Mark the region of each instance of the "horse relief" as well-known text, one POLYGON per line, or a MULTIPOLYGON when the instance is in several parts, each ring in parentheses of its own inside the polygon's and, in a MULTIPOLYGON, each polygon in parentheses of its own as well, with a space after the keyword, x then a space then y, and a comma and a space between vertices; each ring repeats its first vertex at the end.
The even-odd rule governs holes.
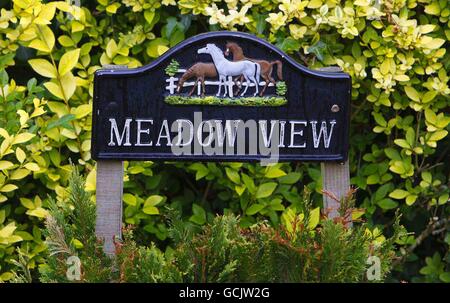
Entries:
POLYGON ((171 77, 165 81, 170 83, 166 88, 171 94, 165 99, 172 104, 215 104, 262 105, 278 106, 286 103, 286 84, 283 80, 282 69, 282 62, 278 60, 268 60, 245 57, 242 47, 235 42, 227 42, 224 51, 214 43, 209 43, 205 46, 196 50, 197 54, 206 54, 211 58, 209 62, 196 62, 186 69, 179 68, 179 63, 174 59, 166 68, 166 75, 171 77), (210 90, 205 87, 218 86, 214 99, 210 96, 205 96, 210 90), (267 92, 267 87, 273 87, 268 96, 264 96, 267 92), (272 75, 276 65, 276 81, 272 75), (193 87, 187 91, 183 92, 183 88, 193 87), (231 54, 232 60, 226 58, 231 54), (233 90, 233 86, 237 86, 237 90, 233 90), (195 92, 198 97, 192 96, 195 92), (181 75, 177 79, 176 74, 181 75), (251 91, 251 96, 247 95, 251 91))
POLYGON ((203 97, 205 94, 205 78, 213 78, 217 77, 217 72, 215 67, 213 63, 208 63, 198 62, 189 68, 181 77, 178 84, 176 91, 178 93, 180 93, 183 86, 186 81, 196 76, 196 80, 191 90, 188 95, 188 97, 192 95, 199 81, 200 81, 202 87, 202 91, 201 96, 203 97))
POLYGON ((211 55, 212 59, 217 70, 219 75, 219 88, 216 96, 219 96, 221 91, 222 86, 224 86, 224 97, 227 93, 227 86, 225 85, 226 77, 229 76, 238 76, 242 75, 245 79, 247 84, 244 90, 240 96, 244 96, 249 86, 251 80, 255 85, 255 91, 254 96, 258 95, 259 88, 260 70, 261 68, 259 64, 248 60, 244 60, 235 62, 230 61, 226 59, 222 51, 214 44, 207 44, 207 46, 198 50, 199 54, 203 53, 211 55))
MULTIPOLYGON (((256 63, 261 66, 261 76, 265 81, 265 85, 260 94, 262 97, 270 82, 276 87, 276 82, 271 75, 273 70, 273 66, 277 64, 277 76, 279 80, 282 80, 282 63, 280 60, 270 61, 264 60, 250 59, 245 57, 242 49, 237 43, 233 42, 227 42, 226 47, 225 56, 229 56, 230 51, 233 56, 233 61, 237 61, 248 60, 256 63)), ((242 83, 242 77, 241 75, 239 83, 242 83)), ((238 88, 238 93, 241 88, 241 84, 238 88)), ((235 82, 239 79, 238 77, 235 82)))

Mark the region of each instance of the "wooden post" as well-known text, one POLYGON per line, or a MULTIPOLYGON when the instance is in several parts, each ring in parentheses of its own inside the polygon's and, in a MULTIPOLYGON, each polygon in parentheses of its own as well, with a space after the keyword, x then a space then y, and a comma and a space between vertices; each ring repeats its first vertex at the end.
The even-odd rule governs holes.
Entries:
MULTIPOLYGON (((340 201, 348 192, 350 188, 350 183, 349 164, 348 160, 344 163, 340 163, 322 162, 321 165, 322 180, 323 186, 322 185, 323 190, 331 193, 340 201)), ((330 211, 329 214, 329 218, 334 218, 339 215, 338 210, 340 206, 339 202, 325 194, 323 194, 324 204, 324 208, 330 211)))
MULTIPOLYGON (((323 183, 322 190, 332 194, 340 201, 347 194, 350 189, 349 161, 348 160, 344 163, 335 163, 325 162, 321 163, 322 185, 323 183)), ((329 217, 332 218, 339 216, 338 210, 340 206, 339 202, 325 194, 323 194, 324 208, 330 211, 329 213, 329 217)), ((337 66, 331 66, 318 69, 321 71, 334 72, 340 72, 343 70, 337 66)))
MULTIPOLYGON (((115 254, 115 247, 113 242, 115 238, 121 238, 122 220, 122 213, 123 177, 124 173, 123 162, 116 160, 99 160, 97 163, 96 190, 96 236, 104 241, 104 250, 105 254, 112 256, 115 254)), ((121 65, 106 65, 104 69, 125 69, 128 67, 121 65)))
POLYGON ((122 205, 123 183, 123 161, 98 160, 97 163, 96 198, 96 211, 97 215, 96 224, 96 236, 104 241, 104 252, 108 255, 115 255, 115 247, 113 241, 115 237, 121 237, 122 219, 122 205))

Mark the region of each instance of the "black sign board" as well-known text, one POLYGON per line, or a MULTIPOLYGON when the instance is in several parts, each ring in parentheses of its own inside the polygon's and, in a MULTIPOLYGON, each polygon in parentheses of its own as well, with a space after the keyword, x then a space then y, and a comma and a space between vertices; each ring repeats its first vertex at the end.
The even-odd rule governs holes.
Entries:
POLYGON ((94 97, 92 150, 94 159, 137 160, 215 160, 250 161, 266 159, 285 161, 343 161, 347 160, 351 85, 350 75, 338 72, 321 72, 307 69, 269 43, 252 35, 238 32, 211 32, 187 39, 150 64, 136 69, 103 69, 96 72, 94 82, 94 97))

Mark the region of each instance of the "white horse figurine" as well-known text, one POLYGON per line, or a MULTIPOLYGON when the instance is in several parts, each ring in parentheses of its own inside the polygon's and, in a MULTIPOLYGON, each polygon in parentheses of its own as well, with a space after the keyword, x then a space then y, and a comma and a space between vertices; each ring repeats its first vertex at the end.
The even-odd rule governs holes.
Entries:
POLYGON ((210 54, 212 58, 219 75, 219 89, 216 96, 220 96, 221 89, 223 84, 225 92, 223 96, 227 96, 226 76, 238 76, 243 75, 246 81, 246 86, 244 90, 241 95, 242 96, 246 93, 251 81, 255 84, 255 90, 254 97, 258 94, 259 90, 260 72, 261 68, 259 64, 248 60, 237 61, 235 62, 230 61, 225 58, 223 52, 214 44, 207 44, 206 47, 199 49, 198 52, 199 54, 203 53, 210 54))

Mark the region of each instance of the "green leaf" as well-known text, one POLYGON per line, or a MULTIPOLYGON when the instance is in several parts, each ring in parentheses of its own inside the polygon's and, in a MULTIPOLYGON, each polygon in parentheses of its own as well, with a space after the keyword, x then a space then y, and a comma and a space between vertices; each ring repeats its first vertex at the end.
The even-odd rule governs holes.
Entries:
POLYGON ((153 195, 149 197, 148 197, 145 202, 144 206, 145 208, 145 205, 155 206, 161 203, 164 199, 165 198, 159 195, 153 195))
POLYGON ((238 172, 231 168, 227 167, 225 168, 226 174, 231 181, 236 184, 240 184, 240 177, 238 172))
POLYGON ((415 204, 413 203, 417 200, 418 196, 416 195, 409 195, 405 198, 407 199, 405 200, 407 205, 409 206, 413 204, 415 204))
POLYGON ((410 86, 406 86, 404 89, 408 97, 412 100, 418 102, 420 102, 420 95, 416 90, 416 89, 410 86))
POLYGON ((390 190, 392 185, 389 183, 387 184, 385 184, 378 189, 375 193, 374 196, 374 200, 375 202, 380 200, 384 198, 390 190))
POLYGON ((270 178, 278 178, 286 175, 286 173, 275 165, 273 166, 269 166, 267 171, 265 175, 265 177, 270 178))
POLYGON ((49 130, 56 127, 62 126, 68 129, 74 130, 72 129, 74 129, 72 125, 68 122, 70 122, 76 119, 75 115, 71 114, 68 114, 55 121, 50 122, 47 126, 47 130, 49 130))
POLYGON ((146 204, 148 203, 146 203, 143 208, 143 212, 146 214, 151 215, 155 215, 159 214, 159 211, 157 207, 149 205, 146 204))
POLYGON ((410 149, 411 149, 411 147, 406 140, 402 139, 396 139, 395 138, 394 143, 397 145, 403 148, 410 149))
POLYGON ((425 103, 431 102, 436 96, 438 92, 436 91, 429 91, 427 92, 423 95, 422 102, 425 103))
POLYGON ((244 173, 242 173, 242 181, 243 181, 245 185, 248 189, 250 193, 254 194, 256 190, 256 187, 254 183, 254 180, 246 174, 244 173))
POLYGON ((260 204, 254 204, 250 206, 246 211, 246 215, 250 215, 249 216, 253 215, 257 213, 265 207, 264 205, 260 204))
POLYGON ((387 157, 392 160, 396 160, 400 161, 401 159, 401 157, 399 153, 396 149, 392 148, 387 148, 384 150, 387 157))
POLYGON ((415 132, 413 128, 411 127, 409 127, 406 132, 406 140, 409 146, 411 146, 411 147, 415 145, 415 132))
POLYGON ((127 193, 126 192, 123 196, 123 201, 127 204, 132 206, 136 206, 137 202, 137 200, 135 196, 131 194, 127 193))
POLYGON ((144 13, 144 17, 148 24, 151 24, 155 16, 155 11, 149 10, 145 10, 144 13))
POLYGON ((48 106, 52 112, 57 114, 59 118, 69 114, 69 111, 66 105, 62 102, 53 102, 51 101, 47 103, 48 106))
POLYGON ((294 184, 298 182, 301 177, 301 173, 295 172, 291 172, 286 175, 281 177, 278 179, 279 183, 284 184, 294 184))
POLYGON ((20 201, 23 206, 28 209, 35 209, 36 207, 33 202, 29 199, 25 198, 20 198, 20 201))
POLYGON ((439 276, 439 279, 445 283, 450 283, 450 272, 445 272, 443 274, 442 272, 439 276))
POLYGON ((269 182, 267 183, 261 184, 258 188, 256 193, 256 197, 257 199, 269 197, 273 192, 277 186, 277 183, 273 182, 269 182))
POLYGON ((409 192, 401 189, 395 189, 394 191, 389 194, 389 197, 396 199, 404 199, 408 194, 409 196, 409 192))
POLYGON ((189 220, 194 223, 199 224, 197 225, 202 225, 206 223, 206 213, 204 209, 200 206, 199 205, 194 203, 192 206, 193 215, 191 216, 189 220))
POLYGON ((441 11, 440 4, 439 6, 439 1, 432 1, 430 4, 426 5, 424 11, 426 14, 433 15, 439 15, 441 11))
POLYGON ((393 209, 397 207, 398 205, 399 204, 395 201, 391 199, 387 198, 386 198, 379 201, 377 203, 382 209, 387 210, 393 209))

